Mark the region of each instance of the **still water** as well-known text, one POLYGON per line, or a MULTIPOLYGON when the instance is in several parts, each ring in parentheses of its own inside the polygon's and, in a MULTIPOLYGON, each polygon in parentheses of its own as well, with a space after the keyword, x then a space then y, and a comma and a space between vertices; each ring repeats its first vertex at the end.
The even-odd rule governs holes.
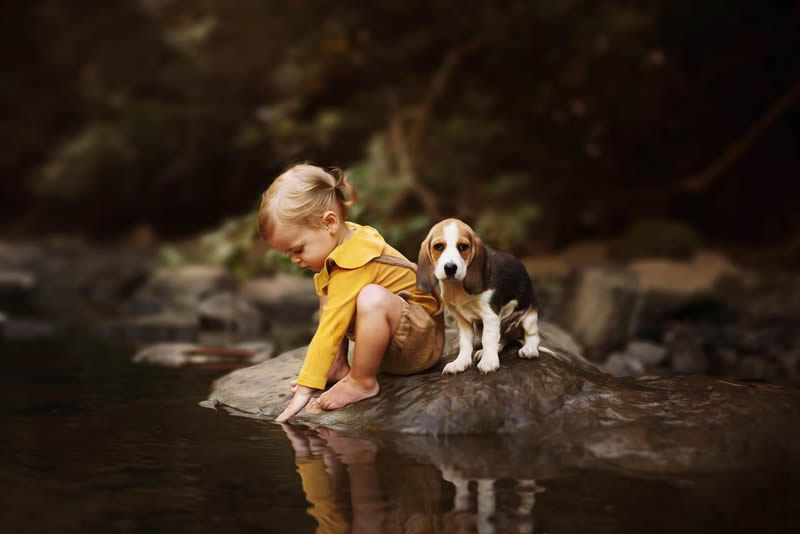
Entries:
POLYGON ((448 462, 453 441, 425 439, 417 450, 396 446, 391 437, 357 438, 322 428, 283 425, 228 415, 199 407, 214 379, 226 371, 215 369, 166 369, 130 364, 131 349, 83 338, 45 342, 0 345, 0 392, 0 532, 267 532, 299 534, 309 532, 421 533, 436 532, 523 533, 800 532, 799 481, 785 472, 751 472, 697 476, 644 477, 621 473, 589 472, 567 466, 549 466, 541 457, 529 459, 537 475, 514 478, 515 465, 485 465, 474 442, 474 463, 461 461, 458 467, 448 462))

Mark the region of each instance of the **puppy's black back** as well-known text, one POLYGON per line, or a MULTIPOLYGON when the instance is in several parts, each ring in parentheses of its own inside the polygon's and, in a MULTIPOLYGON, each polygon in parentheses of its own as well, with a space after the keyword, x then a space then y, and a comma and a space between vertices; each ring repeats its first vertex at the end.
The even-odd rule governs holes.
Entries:
POLYGON ((487 260, 487 277, 488 287, 496 289, 490 301, 490 305, 497 314, 505 304, 514 299, 518 301, 515 311, 523 311, 532 307, 536 309, 538 305, 530 278, 524 266, 519 259, 512 255, 486 246, 487 260))

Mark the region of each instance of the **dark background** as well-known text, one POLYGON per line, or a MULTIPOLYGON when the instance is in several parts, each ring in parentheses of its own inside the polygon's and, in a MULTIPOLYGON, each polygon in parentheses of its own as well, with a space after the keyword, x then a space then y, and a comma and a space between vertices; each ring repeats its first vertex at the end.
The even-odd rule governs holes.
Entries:
POLYGON ((251 214, 272 178, 295 161, 348 168, 363 194, 357 220, 402 228, 398 246, 409 252, 438 216, 459 216, 478 226, 491 242, 525 255, 553 250, 583 239, 611 239, 648 222, 730 252, 744 262, 783 267, 800 266, 800 216, 796 210, 800 163, 800 2, 749 0, 606 1, 555 0, 495 2, 394 0, 325 2, 172 0, 108 1, 41 0, 14 4, 2 18, 3 68, 0 99, 6 106, 0 132, 0 220, 4 235, 23 238, 50 233, 81 234, 94 240, 123 240, 143 229, 160 239, 181 238, 212 229, 229 217, 251 214))

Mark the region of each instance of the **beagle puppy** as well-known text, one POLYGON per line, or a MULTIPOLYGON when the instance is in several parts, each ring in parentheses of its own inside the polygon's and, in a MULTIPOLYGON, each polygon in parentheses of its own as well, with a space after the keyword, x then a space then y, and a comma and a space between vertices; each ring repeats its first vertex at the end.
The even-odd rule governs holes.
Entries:
POLYGON ((455 319, 459 330, 459 353, 455 360, 444 366, 443 375, 462 372, 471 366, 475 330, 482 325, 482 350, 475 354, 480 360, 476 367, 484 374, 499 369, 499 354, 506 342, 522 341, 518 355, 523 358, 537 358, 540 350, 553 353, 539 344, 537 302, 529 275, 520 261, 510 254, 485 246, 470 226, 457 219, 446 219, 433 226, 421 246, 418 261, 417 288, 429 294, 439 283, 442 300, 455 319))

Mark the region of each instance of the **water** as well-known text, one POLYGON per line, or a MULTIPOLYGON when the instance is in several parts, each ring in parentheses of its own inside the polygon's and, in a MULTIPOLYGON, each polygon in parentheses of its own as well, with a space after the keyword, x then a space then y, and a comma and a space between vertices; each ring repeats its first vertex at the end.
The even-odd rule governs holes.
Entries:
POLYGON ((800 532, 800 493, 794 479, 783 473, 757 472, 710 476, 639 477, 620 473, 588 472, 529 459, 541 465, 535 478, 513 478, 514 465, 484 465, 477 446, 474 461, 451 466, 452 448, 466 446, 470 440, 423 440, 416 450, 384 436, 363 440, 325 429, 290 426, 231 416, 198 407, 221 370, 155 368, 130 364, 131 350, 83 338, 0 346, 0 385, 4 402, 0 403, 0 528, 3 532, 268 532, 300 534, 306 532, 512 532, 651 533, 668 532, 800 532))

